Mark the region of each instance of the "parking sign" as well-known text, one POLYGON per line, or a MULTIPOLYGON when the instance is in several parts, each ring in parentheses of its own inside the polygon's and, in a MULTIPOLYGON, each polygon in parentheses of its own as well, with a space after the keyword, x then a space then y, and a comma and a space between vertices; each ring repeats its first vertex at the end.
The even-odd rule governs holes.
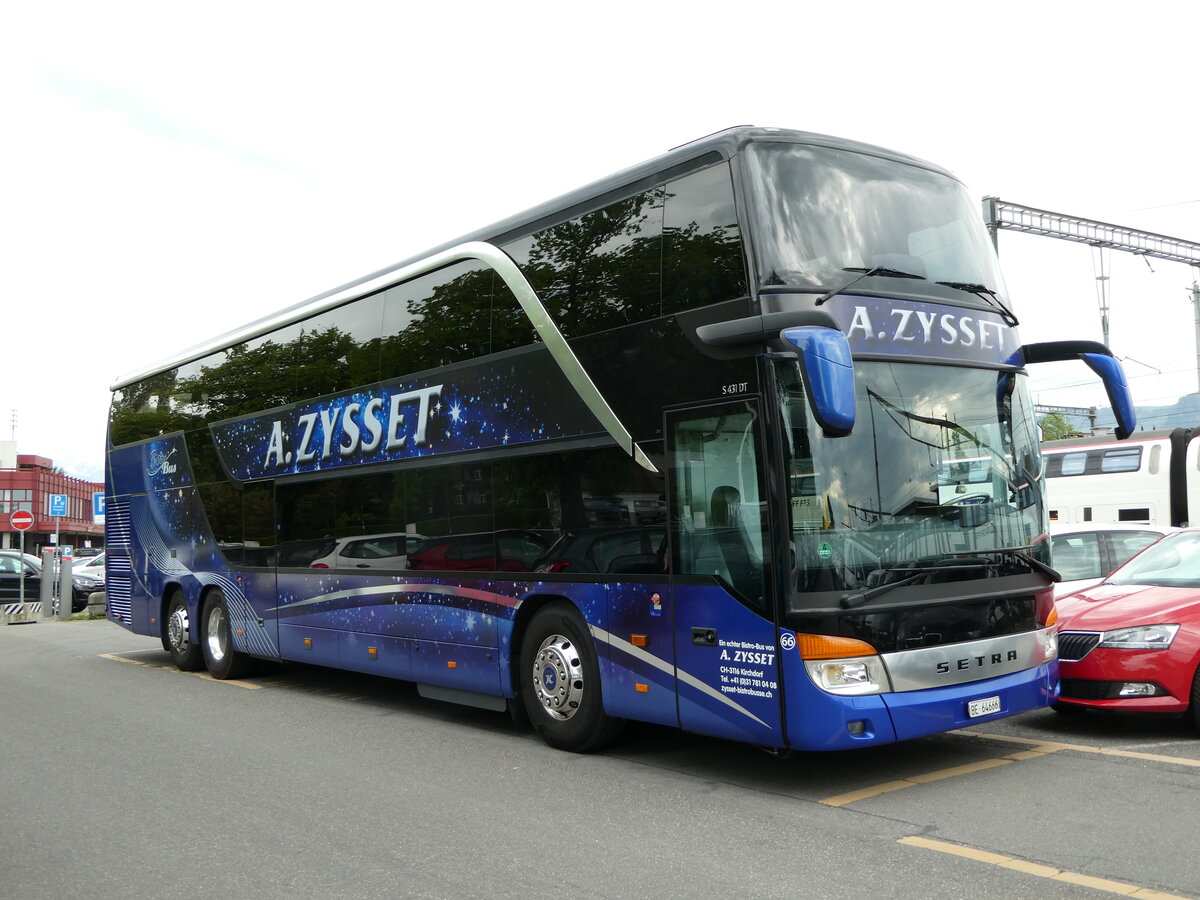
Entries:
POLYGON ((93 518, 102 518, 105 514, 105 494, 102 492, 96 492, 92 494, 93 518))
POLYGON ((65 517, 68 513, 68 496, 64 494, 53 494, 48 496, 50 501, 49 515, 53 517, 65 517))

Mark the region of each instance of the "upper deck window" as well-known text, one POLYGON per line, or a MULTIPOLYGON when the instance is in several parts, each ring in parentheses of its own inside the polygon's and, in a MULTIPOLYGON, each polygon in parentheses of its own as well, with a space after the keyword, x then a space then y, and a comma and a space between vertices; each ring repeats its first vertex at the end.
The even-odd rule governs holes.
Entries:
POLYGON ((845 284, 850 267, 884 267, 920 276, 926 280, 871 278, 858 283, 856 291, 920 297, 970 306, 984 306, 974 295, 936 282, 984 285, 1007 302, 999 268, 975 203, 960 183, 942 173, 884 158, 812 146, 780 142, 751 144, 748 151, 750 221, 753 227, 759 287, 783 287, 822 292, 845 284))

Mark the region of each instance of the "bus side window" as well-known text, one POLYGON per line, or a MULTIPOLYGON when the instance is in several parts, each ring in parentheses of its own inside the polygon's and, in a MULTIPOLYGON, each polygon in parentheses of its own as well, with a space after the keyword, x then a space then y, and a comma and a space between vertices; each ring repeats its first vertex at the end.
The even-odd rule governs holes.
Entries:
POLYGON ((721 164, 689 175, 667 184, 663 247, 663 313, 667 314, 740 297, 746 294, 746 280, 741 238, 733 196, 729 164, 721 164))

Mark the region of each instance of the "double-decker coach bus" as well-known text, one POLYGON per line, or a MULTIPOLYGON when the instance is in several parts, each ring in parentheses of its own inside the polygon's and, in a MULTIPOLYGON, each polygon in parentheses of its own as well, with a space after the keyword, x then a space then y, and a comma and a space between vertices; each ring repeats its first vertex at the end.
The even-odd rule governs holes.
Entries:
POLYGON ((876 147, 791 130, 738 128, 700 140, 443 247, 248 325, 115 382, 107 457, 108 616, 128 630, 159 637, 177 665, 233 679, 261 660, 297 661, 415 681, 422 695, 525 715, 548 744, 580 752, 610 743, 626 719, 657 723, 783 750, 859 747, 905 739, 1044 706, 1056 696, 1057 668, 1038 435, 1024 365, 1079 357, 1103 377, 1120 410, 1131 410, 1119 367, 1103 346, 1075 341, 1021 346, 980 215, 961 184, 939 167, 876 147), (947 460, 970 459, 970 503, 945 490, 947 460))

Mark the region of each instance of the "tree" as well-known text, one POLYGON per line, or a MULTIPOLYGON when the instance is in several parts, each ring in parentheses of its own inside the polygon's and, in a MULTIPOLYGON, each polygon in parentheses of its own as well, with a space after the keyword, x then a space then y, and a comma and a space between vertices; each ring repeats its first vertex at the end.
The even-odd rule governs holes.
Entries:
POLYGON ((1078 435, 1076 428, 1062 415, 1058 413, 1052 413, 1039 418, 1038 423, 1042 430, 1042 438, 1043 442, 1061 439, 1078 435))

